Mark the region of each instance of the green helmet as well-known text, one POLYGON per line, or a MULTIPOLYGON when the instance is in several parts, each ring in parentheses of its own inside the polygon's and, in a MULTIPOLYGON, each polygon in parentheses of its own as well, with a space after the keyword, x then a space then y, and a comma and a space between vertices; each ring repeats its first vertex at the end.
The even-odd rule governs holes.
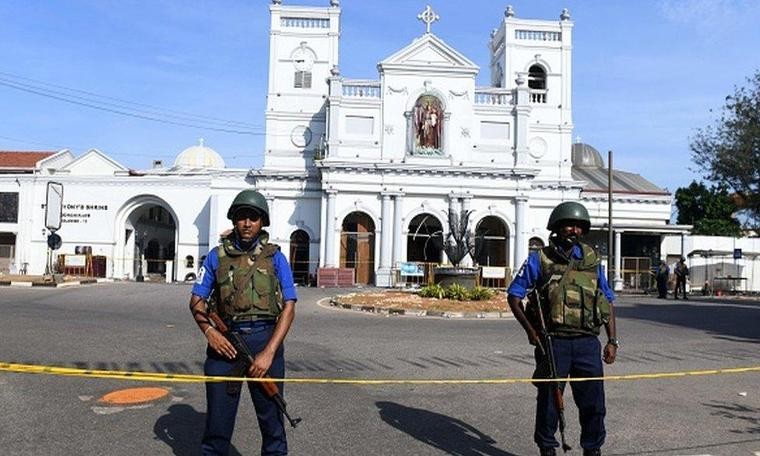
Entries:
POLYGON ((269 217, 269 211, 268 204, 265 197, 258 191, 250 189, 246 189, 238 193, 227 212, 227 218, 232 220, 234 214, 239 208, 246 207, 252 208, 262 213, 262 226, 269 226, 270 222, 269 217))
POLYGON ((581 227, 584 234, 588 232, 590 228, 590 217, 586 208, 581 204, 577 202, 563 202, 554 208, 548 220, 547 229, 554 232, 559 228, 559 222, 566 220, 572 220, 581 222, 581 227))

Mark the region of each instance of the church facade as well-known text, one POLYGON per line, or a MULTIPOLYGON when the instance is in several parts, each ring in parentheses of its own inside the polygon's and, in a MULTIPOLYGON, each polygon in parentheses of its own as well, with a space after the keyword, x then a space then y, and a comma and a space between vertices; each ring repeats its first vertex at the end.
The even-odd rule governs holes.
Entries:
MULTIPOLYGON (((64 183, 63 253, 73 253, 76 245, 90 245, 106 259, 107 276, 129 279, 151 266, 138 258, 156 258, 159 271, 176 280, 191 277, 202 257, 216 244, 220 232, 229 227, 225 212, 238 190, 256 187, 270 202, 271 237, 290 258, 297 280, 305 282, 321 268, 353 268, 356 283, 393 286, 403 263, 449 263, 443 245, 452 236, 451 215, 466 219, 477 248, 462 263, 515 271, 533 248, 548 242, 546 222, 553 207, 568 199, 584 203, 592 216, 591 239, 605 251, 607 242, 607 170, 600 154, 590 146, 573 143, 572 96, 572 35, 574 24, 566 10, 555 20, 519 19, 509 6, 490 33, 484 29, 483 38, 488 44, 489 68, 481 68, 434 33, 437 16, 430 6, 420 13, 421 34, 391 56, 378 56, 377 79, 354 80, 340 72, 340 4, 333 0, 325 7, 285 5, 275 0, 270 5, 271 24, 264 160, 262 168, 238 170, 226 168, 217 153, 202 144, 183 151, 171 167, 132 172, 95 149, 76 159, 66 150, 40 162, 32 174, 12 177, 0 174, 0 192, 22 191, 16 223, 0 223, 0 231, 16 233, 15 269, 44 270, 44 206, 47 181, 64 183), (477 86, 476 77, 482 70, 490 74, 488 87, 477 86)), ((615 271, 622 271, 622 257, 657 256, 662 235, 686 233, 686 227, 668 225, 672 196, 639 175, 613 170, 613 187, 615 271)), ((622 286, 623 276, 616 274, 616 285, 622 286)))
MULTIPOLYGON (((340 73, 339 50, 341 16, 337 0, 324 8, 286 6, 275 0, 271 6, 269 90, 266 117, 268 135, 263 169, 255 171, 256 186, 273 196, 279 223, 309 232, 311 258, 317 257, 319 266, 356 268, 358 281, 392 286, 394 272, 402 262, 447 262, 440 243, 450 237, 449 213, 469 213, 470 228, 481 242, 479 250, 467 261, 489 266, 519 267, 531 247, 547 242, 546 220, 553 207, 565 200, 580 200, 589 208, 595 230, 605 228, 607 212, 606 182, 590 182, 583 177, 599 175, 604 163, 594 148, 572 143, 572 22, 566 9, 556 21, 518 19, 510 6, 488 37, 490 86, 478 87, 475 78, 482 69, 432 32, 437 16, 429 6, 418 17, 425 31, 404 48, 379 61, 377 80, 356 80, 340 73)), ((616 171, 613 181, 616 225, 627 226, 627 233, 656 234, 670 219, 671 195, 636 175, 616 171)), ((622 244, 623 229, 616 233, 618 247, 622 244)))

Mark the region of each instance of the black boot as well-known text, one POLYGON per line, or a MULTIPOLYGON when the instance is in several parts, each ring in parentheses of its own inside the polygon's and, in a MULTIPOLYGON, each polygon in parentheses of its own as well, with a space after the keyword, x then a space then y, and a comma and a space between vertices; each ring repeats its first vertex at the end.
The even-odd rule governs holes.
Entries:
POLYGON ((556 449, 554 448, 539 448, 540 452, 540 456, 556 456, 556 449))
POLYGON ((601 450, 599 449, 584 449, 583 454, 585 456, 601 456, 601 450))

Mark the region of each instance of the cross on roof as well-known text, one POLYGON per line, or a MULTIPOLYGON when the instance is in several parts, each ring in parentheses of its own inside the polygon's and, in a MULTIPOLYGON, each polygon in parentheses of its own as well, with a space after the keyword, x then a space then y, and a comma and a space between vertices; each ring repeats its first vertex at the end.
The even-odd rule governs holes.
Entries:
POLYGON ((430 29, 432 23, 438 21, 440 18, 433 10, 430 5, 427 5, 425 9, 422 13, 418 14, 417 18, 421 21, 425 23, 426 27, 426 33, 431 33, 430 29))

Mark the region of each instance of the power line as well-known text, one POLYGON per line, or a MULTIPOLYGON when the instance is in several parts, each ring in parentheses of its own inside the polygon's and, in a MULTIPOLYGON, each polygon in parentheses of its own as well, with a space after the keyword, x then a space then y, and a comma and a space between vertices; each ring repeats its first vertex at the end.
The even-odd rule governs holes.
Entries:
MULTIPOLYGON (((82 97, 60 93, 50 90, 8 80, 4 78, 0 77, 0 85, 17 90, 61 101, 72 104, 134 118, 167 124, 212 131, 250 136, 291 137, 291 135, 286 133, 267 133, 263 131, 241 130, 230 128, 218 127, 207 125, 164 119, 149 114, 137 112, 131 112, 123 110, 95 104, 100 102, 94 101, 88 101, 82 97), (86 101, 80 101, 76 99, 82 99, 86 101)), ((111 106, 119 107, 120 106, 111 104, 111 106)))
POLYGON ((158 118, 150 115, 129 112, 118 109, 109 108, 104 106, 99 106, 92 103, 79 101, 50 93, 45 93, 40 90, 20 86, 16 83, 11 83, 0 80, 0 85, 26 92, 50 98, 69 103, 94 109, 130 117, 168 124, 193 128, 236 134, 256 136, 264 136, 265 132, 257 132, 200 125, 158 118))
POLYGON ((0 71, 0 80, 11 83, 23 86, 28 88, 78 99, 92 103, 97 103, 140 112, 145 112, 149 114, 180 119, 194 122, 201 121, 235 127, 239 127, 252 130, 265 128, 263 126, 249 123, 196 114, 180 111, 168 109, 149 104, 136 102, 64 86, 45 82, 6 72, 0 71), (64 92, 47 89, 39 86, 52 87, 63 90, 64 92), (129 105, 149 108, 149 110, 131 108, 129 105), (86 97, 74 95, 65 92, 72 92, 86 95, 86 97), (98 99, 116 101, 117 104, 102 101, 98 99), (23 83, 19 81, 27 81, 34 84, 23 83))

